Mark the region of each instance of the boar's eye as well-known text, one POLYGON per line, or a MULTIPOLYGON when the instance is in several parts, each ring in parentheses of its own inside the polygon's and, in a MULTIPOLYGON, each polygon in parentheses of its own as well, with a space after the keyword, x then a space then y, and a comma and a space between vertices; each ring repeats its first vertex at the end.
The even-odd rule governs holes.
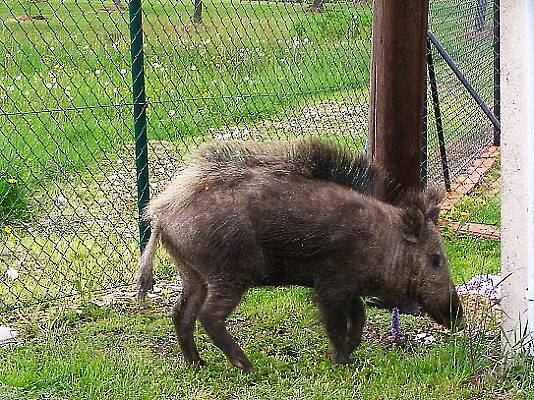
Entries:
POLYGON ((433 268, 440 268, 442 263, 442 258, 440 254, 434 254, 430 255, 430 263, 433 268))

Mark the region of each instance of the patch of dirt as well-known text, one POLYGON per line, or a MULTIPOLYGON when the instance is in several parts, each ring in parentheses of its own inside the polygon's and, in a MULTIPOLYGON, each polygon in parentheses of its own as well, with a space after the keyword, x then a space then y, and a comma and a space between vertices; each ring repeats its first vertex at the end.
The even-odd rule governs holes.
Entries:
POLYGON ((464 33, 464 37, 466 40, 481 41, 488 40, 486 41, 491 41, 493 38, 493 31, 492 27, 483 27, 479 29, 466 30, 464 33))
MULTIPOLYGON (((477 134, 467 137, 457 138, 446 143, 447 165, 451 180, 460 175, 468 168, 469 168, 474 160, 492 144, 493 140, 493 130, 490 126, 481 128, 477 134)), ((444 179, 443 168, 439 148, 429 149, 428 158, 428 176, 430 183, 444 185, 444 179)))
POLYGON ((398 338, 393 337, 391 333, 388 329, 384 329, 384 324, 373 319, 369 318, 364 329, 363 337, 363 341, 367 341, 371 343, 378 343, 383 348, 387 349, 393 347, 397 347, 409 351, 420 351, 421 348, 429 348, 435 345, 445 342, 450 335, 449 330, 435 323, 427 317, 417 317, 417 324, 412 326, 412 323, 407 327, 405 323, 401 322, 401 336, 398 338))
POLYGON ((123 12, 127 11, 127 8, 123 6, 108 6, 101 8, 101 10, 99 11, 111 13, 116 12, 123 12))
MULTIPOLYGON (((172 307, 177 302, 182 291, 182 286, 180 284, 165 282, 158 282, 152 291, 147 294, 144 306, 147 307, 172 307)), ((124 304, 137 304, 137 289, 125 289, 121 290, 111 291, 102 295, 92 297, 90 301, 99 306, 108 306, 124 304)))
POLYGON ((48 18, 42 15, 25 15, 21 16, 13 18, 13 20, 15 20, 21 22, 22 22, 43 21, 48 19, 48 18))
POLYGON ((159 337, 152 341, 152 348, 154 352, 164 357, 175 357, 177 352, 179 348, 179 344, 176 336, 173 332, 163 337, 159 337))
POLYGON ((351 102, 330 100, 316 103, 312 106, 302 108, 298 114, 275 120, 267 120, 255 125, 244 127, 234 127, 212 128, 209 133, 215 140, 236 139, 261 139, 265 138, 276 139, 312 134, 317 135, 333 135, 346 136, 358 143, 364 144, 367 128, 367 106, 351 102))
MULTIPOLYGON (((97 168, 102 172, 80 177, 74 177, 70 180, 58 184, 55 191, 42 192, 37 201, 39 208, 49 211, 27 228, 32 234, 53 235, 61 236, 71 234, 81 234, 88 233, 99 236, 107 236, 115 232, 130 240, 135 240, 138 234, 137 229, 137 202, 136 173, 134 157, 135 153, 134 145, 130 145, 119 157, 111 159, 102 159, 97 168)), ((177 152, 175 143, 161 141, 150 141, 149 159, 151 188, 153 193, 166 186, 181 164, 177 159, 181 156, 177 152)))

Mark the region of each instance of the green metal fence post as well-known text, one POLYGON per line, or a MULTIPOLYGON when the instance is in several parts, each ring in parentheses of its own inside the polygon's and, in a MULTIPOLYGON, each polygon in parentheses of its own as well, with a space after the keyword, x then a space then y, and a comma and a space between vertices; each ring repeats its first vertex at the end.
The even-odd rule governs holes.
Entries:
MULTIPOLYGON (((141 0, 131 0, 129 4, 130 31, 131 47, 132 71, 132 78, 134 125, 136 159, 138 204, 139 216, 140 216, 149 200, 148 150, 147 144, 146 101, 144 73, 143 33, 142 24, 142 15, 141 0)), ((143 251, 150 236, 150 224, 139 217, 140 247, 143 251)))

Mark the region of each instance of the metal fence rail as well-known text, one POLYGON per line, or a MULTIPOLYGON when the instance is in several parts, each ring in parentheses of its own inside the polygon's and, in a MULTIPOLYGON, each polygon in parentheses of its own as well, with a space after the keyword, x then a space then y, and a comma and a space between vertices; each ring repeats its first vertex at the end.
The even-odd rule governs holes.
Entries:
MULTIPOLYGON (((285 140, 306 135, 322 135, 362 151, 367 135, 372 6, 369 1, 201 1, 133 0, 126 5, 120 0, 98 2, 66 0, 8 0, 0 5, 0 293, 0 313, 38 303, 131 285, 134 281, 139 245, 138 208, 145 204, 150 194, 159 192, 183 162, 190 150, 203 141, 235 138, 250 140, 285 140)), ((492 3, 482 0, 462 1, 432 0, 430 29, 486 105, 494 106, 492 3)), ((494 139, 490 121, 432 46, 435 77, 434 95, 439 101, 442 138, 450 178, 453 182, 494 139)), ((429 87, 427 147, 429 181, 442 182, 443 167, 435 119, 437 108, 429 87)), ((158 276, 173 276, 173 267, 163 259, 158 265, 158 276)), ((149 226, 140 226, 142 244, 149 237, 149 226)))

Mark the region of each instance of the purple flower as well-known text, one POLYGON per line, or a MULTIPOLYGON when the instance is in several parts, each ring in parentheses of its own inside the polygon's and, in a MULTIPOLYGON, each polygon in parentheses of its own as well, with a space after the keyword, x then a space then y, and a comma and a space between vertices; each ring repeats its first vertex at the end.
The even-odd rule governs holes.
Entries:
POLYGON ((402 333, 400 327, 400 316, 399 309, 395 307, 392 311, 391 330, 391 334, 396 341, 400 340, 402 337, 402 333))

